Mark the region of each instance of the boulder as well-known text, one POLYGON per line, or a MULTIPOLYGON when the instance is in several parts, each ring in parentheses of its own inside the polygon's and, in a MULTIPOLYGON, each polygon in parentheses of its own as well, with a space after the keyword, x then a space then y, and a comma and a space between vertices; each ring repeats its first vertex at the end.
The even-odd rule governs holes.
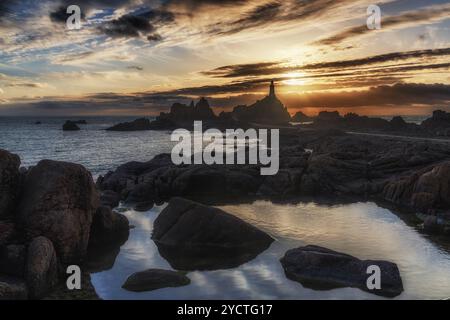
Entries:
POLYGON ((19 171, 20 163, 20 158, 16 155, 0 149, 0 220, 13 214, 14 207, 16 203, 18 195, 20 183, 20 175, 19 171))
POLYGON ((327 290, 336 288, 351 287, 357 288, 378 295, 388 297, 394 297, 400 295, 403 291, 403 285, 399 270, 396 264, 387 261, 367 260, 362 261, 352 256, 325 248, 316 246, 306 246, 287 251, 285 255, 280 261, 287 277, 294 281, 300 282, 304 287, 321 290, 327 290), (371 274, 367 274, 369 266, 378 266, 381 271, 381 289, 370 290, 367 285, 367 281, 371 274))
POLYGON ((14 277, 4 276, 0 276, 0 300, 25 300, 28 298, 28 294, 27 287, 25 283, 22 279, 14 277))
POLYGON ((86 254, 93 215, 98 207, 99 199, 91 174, 81 165, 47 160, 43 160, 31 169, 26 177, 18 211, 18 221, 26 237, 30 240, 39 236, 44 236, 52 241, 60 261, 64 264, 72 264, 80 262, 86 254))
POLYGON ((26 250, 24 245, 8 245, 6 246, 0 247, 0 274, 4 274, 10 276, 23 277, 25 273, 26 250))
POLYGON ((97 210, 93 218, 90 234, 89 246, 93 246, 117 243, 123 244, 128 238, 129 234, 129 222, 127 218, 123 215, 116 212, 112 211, 110 207, 100 206, 97 210))
POLYGON ((122 287, 128 291, 139 292, 151 291, 163 288, 172 287, 176 287, 185 286, 190 284, 190 279, 185 275, 183 273, 174 271, 157 269, 151 269, 144 271, 135 273, 130 276, 123 285, 122 287))
POLYGON ((173 198, 155 221, 152 237, 156 244, 162 256, 167 259, 174 269, 181 270, 210 270, 236 267, 254 258, 269 247, 273 241, 272 237, 246 222, 217 208, 210 207, 181 198, 173 198))
POLYGON ((112 209, 118 206, 120 202, 121 198, 119 194, 118 193, 111 190, 104 190, 106 191, 102 191, 100 197, 100 204, 103 206, 108 206, 112 209))
POLYGON ((28 248, 26 272, 26 279, 28 286, 30 298, 37 299, 43 298, 49 291, 55 287, 58 281, 58 271, 56 254, 52 242, 48 239, 42 236, 33 239, 28 248))
POLYGON ((65 122, 63 126, 63 131, 79 131, 80 129, 76 123, 72 121, 69 120, 65 122))

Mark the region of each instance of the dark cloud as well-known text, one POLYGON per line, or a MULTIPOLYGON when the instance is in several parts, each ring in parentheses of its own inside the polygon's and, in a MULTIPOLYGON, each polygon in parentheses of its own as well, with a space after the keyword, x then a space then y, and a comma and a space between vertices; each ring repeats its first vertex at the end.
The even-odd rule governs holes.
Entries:
POLYGON ((143 67, 139 66, 138 66, 132 65, 134 66, 128 66, 127 69, 131 69, 139 71, 143 71, 144 70, 143 67))
MULTIPOLYGON (((419 24, 424 23, 433 22, 437 20, 448 18, 450 15, 450 8, 448 5, 447 7, 437 8, 422 9, 415 11, 409 12, 396 16, 386 17, 382 18, 382 30, 393 29, 391 28, 400 27, 413 23, 419 24)), ((330 37, 325 38, 315 42, 312 44, 321 45, 335 45, 340 43, 345 40, 364 35, 369 35, 377 31, 369 30, 366 25, 361 25, 359 26, 351 27, 330 37)))
POLYGON ((156 34, 152 34, 147 36, 147 40, 151 42, 157 42, 162 41, 162 37, 161 35, 154 33, 156 34))
POLYGON ((278 16, 280 12, 282 7, 282 3, 276 1, 268 3, 256 7, 239 19, 229 24, 225 30, 221 30, 220 28, 223 24, 218 24, 218 28, 213 28, 209 33, 224 34, 234 34, 246 29, 252 28, 266 24, 269 21, 273 21, 278 16))
POLYGON ((272 1, 255 7, 244 13, 233 21, 219 22, 210 26, 209 34, 216 35, 226 35, 235 34, 246 30, 275 24, 282 25, 288 22, 297 21, 301 21, 305 22, 312 19, 319 18, 331 12, 335 11, 341 6, 348 4, 352 0, 343 0, 339 1, 331 0, 288 0, 284 1, 272 1))
POLYGON ((106 22, 99 27, 100 32, 112 37, 141 37, 139 36, 150 34, 149 36, 158 36, 154 33, 156 30, 158 25, 173 22, 175 18, 173 14, 167 11, 155 10, 137 14, 127 14, 113 20, 106 22))

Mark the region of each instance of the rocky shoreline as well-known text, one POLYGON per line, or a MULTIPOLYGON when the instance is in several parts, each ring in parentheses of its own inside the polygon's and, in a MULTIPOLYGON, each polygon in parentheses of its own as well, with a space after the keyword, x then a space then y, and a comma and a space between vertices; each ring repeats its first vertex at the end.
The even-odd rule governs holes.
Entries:
MULTIPOLYGON (((280 170, 275 176, 261 176, 259 165, 174 165, 169 154, 161 154, 146 162, 128 162, 94 181, 91 175, 82 165, 45 160, 30 168, 20 168, 20 157, 0 149, 0 299, 96 298, 95 290, 89 284, 89 273, 111 269, 122 244, 126 242, 129 232, 128 218, 112 210, 122 201, 140 211, 149 210, 153 205, 170 204, 157 220, 153 236, 161 255, 177 270, 210 270, 234 267, 252 259, 270 246, 269 236, 220 210, 206 206, 250 201, 257 199, 296 202, 306 198, 312 200, 323 198, 356 201, 381 201, 417 214, 422 221, 424 232, 450 236, 450 144, 433 140, 403 140, 387 137, 356 136, 337 129, 329 129, 282 127, 280 131, 280 170), (66 267, 77 264, 82 268, 85 291, 75 292, 65 289, 66 267), (215 217, 212 225, 205 217, 215 217), (251 235, 255 238, 244 241, 245 237, 251 235), (194 228, 194 222, 202 227, 194 228)), ((140 273, 134 278, 132 288, 142 288, 136 282, 143 274, 144 287, 157 288, 165 285, 158 281, 158 274, 163 274, 170 284, 187 283, 187 279, 166 271, 156 270, 140 273)), ((394 291, 386 293, 393 296, 402 292, 401 285, 397 285, 394 291)), ((348 285, 362 288, 358 281, 349 280, 348 285)), ((207 117, 205 101, 200 109, 207 117)))
MULTIPOLYGON (((89 271, 84 268, 87 261, 88 253, 101 246, 103 250, 111 250, 106 245, 119 247, 128 237, 129 227, 127 218, 113 211, 109 207, 100 205, 99 195, 91 175, 82 165, 46 160, 40 161, 37 165, 26 169, 20 167, 20 157, 0 149, 0 299, 42 299, 65 283, 68 276, 66 267, 74 265, 79 266, 86 277, 89 271)), ((66 287, 64 291, 69 295, 73 293, 66 287)))
POLYGON ((322 130, 308 131, 281 129, 280 154, 280 170, 276 176, 261 177, 258 165, 226 166, 189 165, 175 166, 170 159, 170 155, 162 154, 145 163, 131 162, 123 165, 98 179, 97 186, 105 194, 114 194, 122 200, 132 204, 145 204, 148 208, 152 204, 160 204, 178 196, 210 204, 219 204, 257 199, 268 199, 276 201, 289 201, 304 197, 351 197, 362 200, 373 199, 387 202, 419 213, 428 218, 428 224, 435 224, 435 230, 449 235, 448 223, 450 191, 448 187, 450 180, 450 145, 436 142, 404 141, 393 138, 374 138, 367 136, 353 136, 337 130, 322 130))

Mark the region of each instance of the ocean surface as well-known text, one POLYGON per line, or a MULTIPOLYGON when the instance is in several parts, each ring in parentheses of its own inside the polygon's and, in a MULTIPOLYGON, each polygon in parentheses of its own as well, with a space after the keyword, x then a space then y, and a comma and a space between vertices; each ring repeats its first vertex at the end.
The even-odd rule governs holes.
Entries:
MULTIPOLYGON (((192 283, 187 287, 160 289, 152 292, 138 293, 127 292, 120 287, 132 273, 150 268, 170 268, 168 262, 160 256, 151 236, 154 221, 164 206, 154 208, 142 214, 122 205, 117 209, 127 216, 135 228, 131 230, 129 239, 122 247, 111 268, 92 275, 92 282, 100 297, 106 299, 383 299, 377 296, 352 288, 318 291, 304 288, 301 284, 288 280, 285 276, 279 261, 288 249, 310 244, 322 246, 347 253, 362 259, 376 259, 387 260, 398 263, 406 291, 396 299, 439 299, 450 298, 450 243, 436 240, 420 233, 415 223, 371 202, 333 205, 323 205, 312 202, 296 204, 274 204, 265 200, 249 204, 223 206, 223 209, 251 223, 272 235, 276 240, 270 248, 251 261, 233 269, 187 273, 192 283)), ((135 117, 94 117, 74 118, 70 120, 86 119, 89 124, 81 126, 80 132, 62 132, 62 125, 68 118, 0 118, 0 147, 20 155, 23 166, 31 166, 43 159, 63 160, 82 164, 91 171, 94 177, 107 172, 128 161, 149 161, 154 155, 171 151, 170 132, 147 131, 143 132, 108 132, 104 129, 114 124, 135 119, 135 117)))
POLYGON ((136 119, 136 117, 106 117, 50 118, 0 117, 0 148, 19 155, 23 166, 28 167, 36 164, 43 159, 47 159, 72 162, 82 164, 89 170, 95 178, 99 175, 115 169, 120 165, 130 161, 149 161, 157 154, 170 152, 172 148, 170 137, 171 132, 157 131, 123 132, 115 132, 105 131, 105 129, 115 124, 136 119), (62 132, 62 126, 66 120, 79 120, 81 119, 87 120, 88 125, 78 125, 82 130, 74 132, 62 132), (42 124, 36 124, 39 120, 42 124))

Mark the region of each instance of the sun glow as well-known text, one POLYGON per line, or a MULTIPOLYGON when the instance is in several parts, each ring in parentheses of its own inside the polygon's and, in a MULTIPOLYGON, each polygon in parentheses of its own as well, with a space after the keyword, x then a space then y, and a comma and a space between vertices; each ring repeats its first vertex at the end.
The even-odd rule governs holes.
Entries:
POLYGON ((299 72, 290 72, 292 73, 287 73, 283 76, 290 79, 288 79, 284 80, 283 83, 284 84, 292 86, 297 86, 302 85, 306 82, 304 81, 306 80, 302 79, 305 75, 305 73, 299 72))

